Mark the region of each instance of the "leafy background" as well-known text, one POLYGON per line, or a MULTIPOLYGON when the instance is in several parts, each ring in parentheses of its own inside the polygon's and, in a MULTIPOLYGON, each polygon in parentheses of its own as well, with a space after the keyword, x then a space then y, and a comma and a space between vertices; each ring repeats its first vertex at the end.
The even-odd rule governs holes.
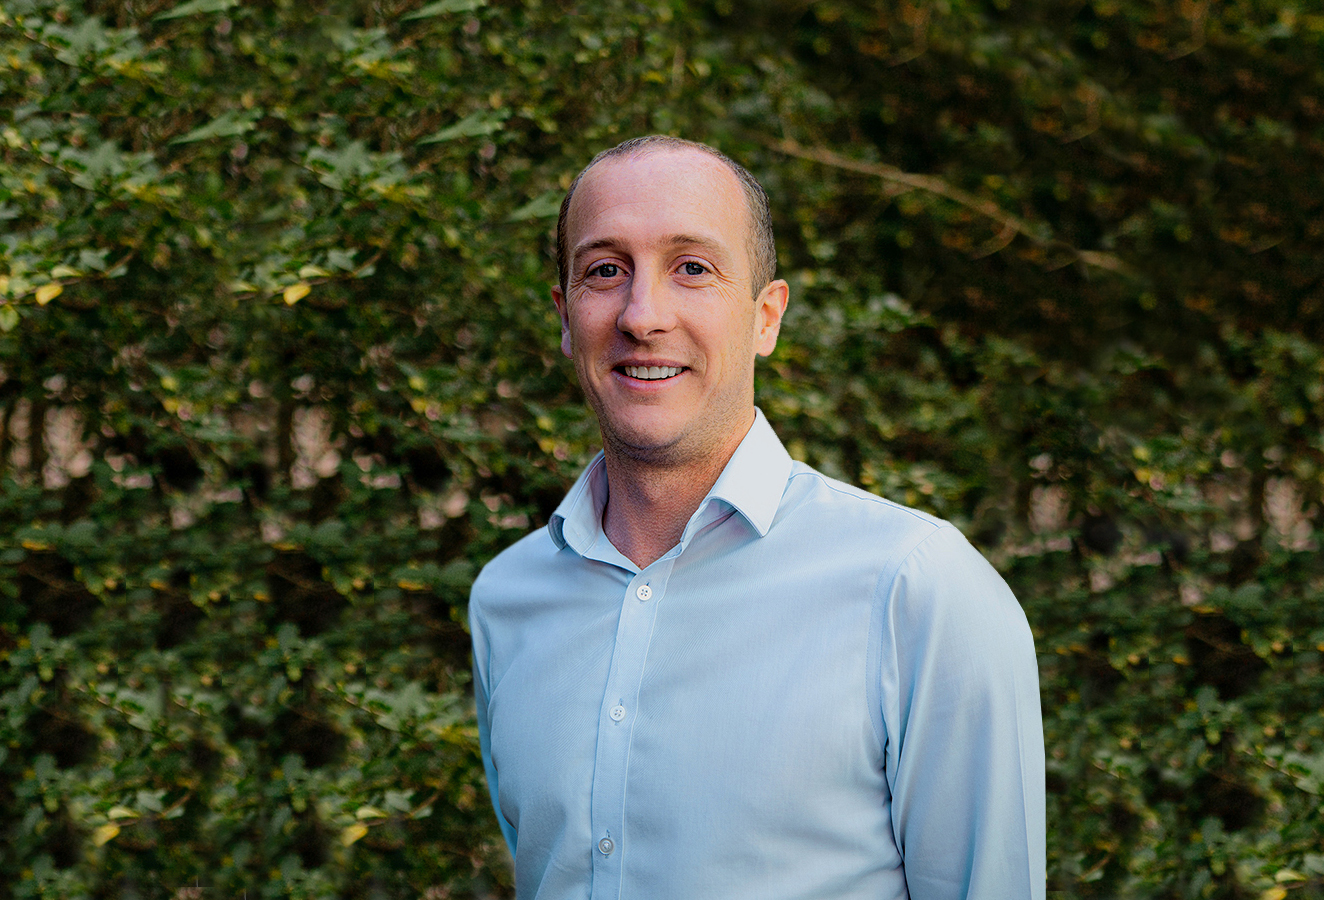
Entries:
POLYGON ((760 371, 760 402, 794 454, 829 473, 952 519, 993 559, 1020 597, 1037 637, 1049 765, 1049 888, 1078 898, 1324 897, 1324 572, 1318 546, 1324 467, 1324 14, 1310 3, 986 0, 598 0, 361 0, 306 4, 285 0, 5 0, 0 32, 0 897, 509 897, 510 870, 482 786, 468 684, 467 590, 480 564, 546 516, 594 449, 596 429, 558 352, 551 301, 554 212, 568 181, 594 152, 637 133, 670 132, 710 142, 748 164, 770 191, 791 305, 779 350, 760 371))

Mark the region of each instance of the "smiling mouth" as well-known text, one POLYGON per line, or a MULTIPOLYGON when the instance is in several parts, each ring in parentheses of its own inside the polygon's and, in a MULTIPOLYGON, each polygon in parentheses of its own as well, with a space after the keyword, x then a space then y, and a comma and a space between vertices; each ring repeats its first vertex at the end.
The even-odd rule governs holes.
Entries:
POLYGON ((621 366, 620 371, 632 378, 647 381, 656 381, 671 378, 685 371, 684 367, 662 366, 621 366))

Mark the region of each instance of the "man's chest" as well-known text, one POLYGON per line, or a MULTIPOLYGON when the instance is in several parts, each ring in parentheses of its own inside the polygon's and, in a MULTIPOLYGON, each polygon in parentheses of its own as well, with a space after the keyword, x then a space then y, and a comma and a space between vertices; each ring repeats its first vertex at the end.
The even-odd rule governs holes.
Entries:
POLYGON ((582 827, 581 839, 593 845, 598 831, 648 836, 650 846, 704 846, 704 832, 723 834, 725 844, 757 822, 765 838, 770 829, 830 829, 830 810, 865 801, 882 811, 881 748, 869 715, 869 642, 874 575, 852 565, 796 567, 776 558, 751 560, 695 556, 637 574, 599 571, 579 585, 547 585, 548 595, 509 652, 494 640, 490 710, 492 758, 499 774, 502 809, 524 836, 543 832, 543 841, 582 827))

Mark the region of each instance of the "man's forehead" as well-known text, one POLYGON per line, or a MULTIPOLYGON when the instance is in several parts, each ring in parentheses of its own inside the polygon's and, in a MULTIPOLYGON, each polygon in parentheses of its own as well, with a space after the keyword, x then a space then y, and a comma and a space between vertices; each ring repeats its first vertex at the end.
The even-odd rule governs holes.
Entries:
POLYGON ((576 254, 585 246, 610 237, 583 234, 586 216, 599 217, 615 209, 650 203, 707 219, 713 227, 697 229, 693 226, 664 235, 662 239, 675 242, 720 243, 720 229, 727 223, 749 228, 749 214, 740 181, 720 159, 701 151, 688 148, 660 148, 602 160, 585 172, 572 198, 567 218, 572 253, 576 254))

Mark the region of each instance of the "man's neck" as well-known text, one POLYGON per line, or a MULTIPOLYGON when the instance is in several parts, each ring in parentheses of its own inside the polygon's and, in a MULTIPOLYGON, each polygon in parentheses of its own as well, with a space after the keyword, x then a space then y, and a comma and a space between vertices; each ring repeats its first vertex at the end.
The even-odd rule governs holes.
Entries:
POLYGON ((729 447, 709 456, 679 464, 654 464, 634 459, 608 448, 604 449, 608 486, 608 498, 603 524, 606 535, 616 549, 642 569, 658 559, 679 542, 686 525, 722 472, 747 432, 736 437, 729 447))

